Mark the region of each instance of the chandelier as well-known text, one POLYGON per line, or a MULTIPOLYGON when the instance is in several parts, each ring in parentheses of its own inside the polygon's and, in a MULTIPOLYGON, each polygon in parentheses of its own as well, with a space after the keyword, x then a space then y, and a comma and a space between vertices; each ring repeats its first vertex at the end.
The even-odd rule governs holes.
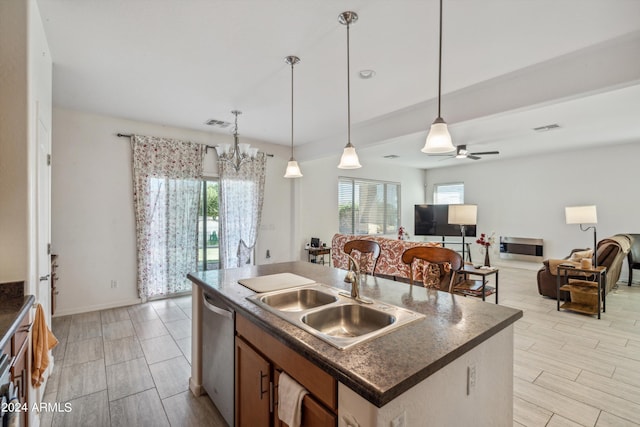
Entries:
POLYGON ((230 111, 235 117, 235 124, 233 133, 234 139, 234 143, 232 147, 231 144, 222 144, 215 146, 219 161, 223 162, 227 162, 233 166, 236 172, 240 169, 241 165, 256 159, 258 152, 258 148, 253 148, 247 143, 239 143, 238 135, 238 115, 242 114, 242 112, 237 110, 230 111))

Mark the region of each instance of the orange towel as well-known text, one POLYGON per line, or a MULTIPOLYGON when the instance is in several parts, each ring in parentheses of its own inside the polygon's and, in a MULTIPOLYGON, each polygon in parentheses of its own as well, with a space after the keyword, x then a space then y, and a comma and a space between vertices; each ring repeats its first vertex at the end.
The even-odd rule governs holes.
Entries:
POLYGON ((32 353, 33 357, 32 366, 32 386, 39 387, 44 379, 43 374, 49 364, 49 351, 58 344, 58 341, 46 324, 45 314, 41 304, 38 304, 36 312, 32 334, 32 353))

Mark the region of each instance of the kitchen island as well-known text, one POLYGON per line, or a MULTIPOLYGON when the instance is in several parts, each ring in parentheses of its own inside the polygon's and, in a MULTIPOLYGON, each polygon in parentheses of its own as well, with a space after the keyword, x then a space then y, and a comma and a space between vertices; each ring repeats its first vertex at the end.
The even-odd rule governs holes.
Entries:
MULTIPOLYGON (((193 273, 188 276, 197 286, 193 287, 192 375, 189 386, 196 396, 202 393, 202 370, 207 368, 202 361, 202 307, 203 293, 217 296, 236 311, 237 324, 245 324, 260 331, 275 345, 282 345, 335 380, 337 392, 336 410, 338 425, 390 425, 391 421, 404 421, 405 425, 437 425, 512 425, 513 361, 513 323, 523 315, 521 311, 451 294, 369 276, 360 287, 363 296, 402 307, 426 315, 421 319, 407 324, 391 332, 342 351, 246 299, 255 293, 237 282, 241 279, 287 272, 311 279, 316 282, 349 290, 351 285, 343 282, 345 271, 303 262, 291 262, 234 269, 193 273)), ((319 400, 331 410, 331 404, 319 400)), ((254 348, 258 353, 267 349, 254 348)), ((280 366, 286 372, 288 366, 280 366)))

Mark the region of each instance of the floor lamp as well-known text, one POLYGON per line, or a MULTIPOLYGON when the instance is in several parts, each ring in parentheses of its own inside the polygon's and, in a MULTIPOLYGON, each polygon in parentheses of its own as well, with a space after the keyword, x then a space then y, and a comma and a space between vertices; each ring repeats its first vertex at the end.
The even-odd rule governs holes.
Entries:
POLYGON ((597 216, 596 205, 591 205, 589 206, 581 206, 565 207, 565 212, 566 224, 579 224, 581 231, 587 231, 593 228, 593 235, 594 267, 597 267, 597 237, 596 232, 597 216), (588 227, 584 227, 584 224, 595 224, 588 227))
POLYGON ((465 260, 465 225, 476 225, 477 221, 477 205, 466 205, 460 204, 458 205, 449 205, 448 210, 448 223, 451 224, 460 226, 462 239, 462 261, 464 266, 465 260))

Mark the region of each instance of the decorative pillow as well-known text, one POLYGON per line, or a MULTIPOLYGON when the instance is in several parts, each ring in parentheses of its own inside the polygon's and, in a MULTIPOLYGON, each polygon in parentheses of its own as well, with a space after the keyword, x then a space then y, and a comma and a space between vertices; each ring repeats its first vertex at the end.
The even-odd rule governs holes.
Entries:
POLYGON ((593 256, 593 250, 589 249, 590 250, 578 251, 573 253, 569 259, 570 261, 575 262, 579 262, 584 258, 592 258, 593 256))
POLYGON ((423 271, 423 283, 424 287, 429 288, 434 288, 439 289, 440 285, 440 281, 441 275, 440 265, 433 263, 425 263, 423 271))
POLYGON ((437 264, 439 263, 430 263, 425 261, 422 267, 423 279, 423 286, 429 288, 440 289, 441 281, 444 275, 450 272, 451 268, 450 263, 437 264))

